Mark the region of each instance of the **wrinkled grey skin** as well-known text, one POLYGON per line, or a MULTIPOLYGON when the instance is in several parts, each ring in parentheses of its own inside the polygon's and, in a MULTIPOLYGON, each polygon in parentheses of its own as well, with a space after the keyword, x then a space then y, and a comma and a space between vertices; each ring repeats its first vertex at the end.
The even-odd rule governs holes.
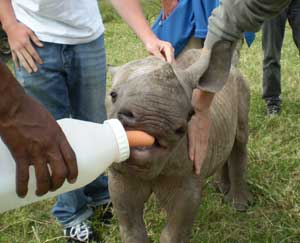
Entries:
POLYGON ((131 156, 125 163, 115 164, 109 169, 109 189, 115 212, 119 221, 122 243, 140 243, 149 242, 147 236, 143 219, 144 204, 153 192, 167 215, 167 223, 162 232, 160 242, 165 243, 180 243, 189 241, 191 230, 200 202, 202 188, 205 178, 217 173, 215 184, 225 195, 225 199, 237 209, 242 211, 246 209, 252 198, 246 187, 244 178, 247 160, 247 154, 249 91, 242 76, 235 70, 231 69, 231 75, 223 90, 216 95, 211 110, 212 122, 211 126, 208 153, 199 176, 194 175, 193 164, 188 158, 187 149, 187 124, 192 113, 191 98, 192 88, 198 79, 196 66, 192 64, 199 58, 201 50, 189 50, 177 60, 177 66, 173 67, 155 57, 149 57, 142 60, 134 61, 113 70, 113 85, 111 91, 111 102, 109 110, 109 118, 119 118, 127 130, 142 130, 156 137, 156 144, 150 148, 137 148, 131 149, 131 156))

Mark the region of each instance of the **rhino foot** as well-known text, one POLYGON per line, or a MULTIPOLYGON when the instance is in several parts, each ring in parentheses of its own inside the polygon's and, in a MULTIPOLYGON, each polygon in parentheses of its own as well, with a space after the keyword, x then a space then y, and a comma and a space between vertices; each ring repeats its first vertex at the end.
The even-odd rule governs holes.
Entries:
POLYGON ((230 190, 224 197, 225 202, 229 203, 230 204, 238 211, 242 212, 246 211, 249 207, 249 206, 253 205, 254 200, 252 195, 247 189, 239 191, 230 190))

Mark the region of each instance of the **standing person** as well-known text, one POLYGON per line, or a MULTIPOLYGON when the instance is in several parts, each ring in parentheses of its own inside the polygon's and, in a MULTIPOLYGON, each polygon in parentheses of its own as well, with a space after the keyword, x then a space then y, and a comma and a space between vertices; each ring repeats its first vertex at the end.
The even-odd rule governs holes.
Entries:
MULTIPOLYGON (((177 57, 186 50, 193 48, 202 48, 208 31, 208 19, 214 9, 220 5, 220 0, 180 0, 182 1, 174 0, 162 0, 162 10, 152 27, 153 32, 161 39, 170 42, 175 49, 174 54, 177 57)), ((246 41, 249 47, 252 43, 256 34, 247 32, 248 33, 244 33, 246 41)))
POLYGON ((161 12, 152 27, 153 31, 159 38, 170 42, 175 49, 174 53, 176 57, 180 55, 184 50, 190 47, 195 48, 202 48, 207 32, 208 18, 211 14, 212 10, 219 5, 219 0, 161 0, 162 7, 161 12))
MULTIPOLYGON (((0 19, 7 34, 15 67, 16 77, 23 86, 28 94, 36 99, 48 109, 55 119, 68 117, 100 123, 106 119, 106 112, 104 103, 106 84, 106 62, 104 44, 104 28, 96 0, 67 0, 63 1, 53 0, 1 0, 0 5, 0 19)), ((64 227, 64 234, 76 242, 85 242, 94 238, 92 230, 87 220, 94 212, 89 205, 105 205, 110 202, 107 184, 107 177, 100 176, 96 180, 83 188, 57 196, 57 201, 52 210, 53 214, 64 227)), ((149 52, 171 62, 173 49, 170 44, 156 38, 143 16, 139 2, 130 0, 125 1, 115 0, 114 4, 121 14, 142 40, 149 52), (124 2, 128 2, 125 11, 123 6, 124 2)))
POLYGON ((281 52, 285 31, 286 21, 288 20, 292 30, 293 38, 295 44, 299 51, 299 58, 300 56, 300 0, 292 0, 288 7, 282 11, 279 15, 274 18, 270 20, 265 21, 262 28, 262 43, 264 56, 263 63, 263 92, 262 97, 266 104, 266 113, 269 115, 274 115, 279 114, 280 110, 281 100, 280 96, 281 94, 281 66, 280 64, 281 52))

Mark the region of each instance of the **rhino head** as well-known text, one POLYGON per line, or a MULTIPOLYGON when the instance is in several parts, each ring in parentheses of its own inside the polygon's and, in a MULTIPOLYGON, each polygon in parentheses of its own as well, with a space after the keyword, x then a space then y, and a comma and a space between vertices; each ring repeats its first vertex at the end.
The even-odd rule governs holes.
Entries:
POLYGON ((186 137, 187 125, 193 111, 191 104, 191 96, 194 85, 195 75, 191 69, 181 70, 155 57, 149 57, 144 59, 131 62, 119 67, 111 68, 112 80, 112 87, 108 99, 108 112, 109 118, 116 118, 121 121, 126 130, 139 130, 144 131, 155 137, 155 142, 153 146, 149 147, 141 147, 131 148, 130 157, 126 162, 114 165, 115 169, 142 176, 150 179, 160 174, 173 151, 181 140, 186 137))

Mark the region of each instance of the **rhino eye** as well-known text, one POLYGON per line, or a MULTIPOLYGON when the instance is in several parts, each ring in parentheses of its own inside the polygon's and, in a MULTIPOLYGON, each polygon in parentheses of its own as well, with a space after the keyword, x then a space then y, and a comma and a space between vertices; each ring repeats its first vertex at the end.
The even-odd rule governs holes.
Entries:
POLYGON ((118 92, 112 91, 110 94, 112 102, 115 103, 117 99, 118 94, 116 93, 118 92))
POLYGON ((175 130, 175 133, 180 136, 183 136, 181 135, 185 134, 186 130, 186 126, 183 126, 179 127, 179 128, 175 130))

